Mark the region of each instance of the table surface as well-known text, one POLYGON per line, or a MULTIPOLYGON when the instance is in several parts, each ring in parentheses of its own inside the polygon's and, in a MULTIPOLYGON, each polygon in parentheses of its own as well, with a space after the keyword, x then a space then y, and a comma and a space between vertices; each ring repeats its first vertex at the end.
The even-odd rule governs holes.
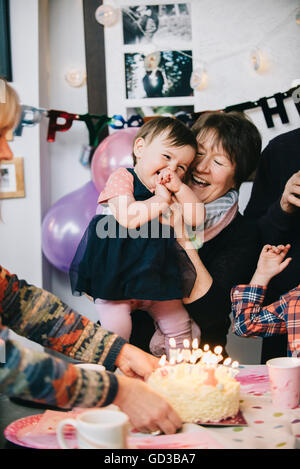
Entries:
MULTIPOLYGON (((247 426, 200 426, 192 424, 184 424, 182 433, 192 432, 195 436, 195 432, 202 432, 203 437, 206 432, 206 440, 209 436, 218 441, 222 448, 231 449, 300 449, 300 405, 295 409, 275 409, 272 404, 266 367, 262 365, 247 366, 241 366, 238 378, 241 384, 241 401, 240 408, 247 422, 247 426)), ((47 409, 51 408, 18 399, 10 399, 6 396, 0 394, 0 449, 27 449, 5 440, 4 431, 7 426, 16 420, 29 416, 43 413, 47 409)), ((162 437, 147 437, 147 444, 151 445, 152 438, 164 438, 162 437)), ((165 436, 168 440, 168 446, 172 440, 172 436, 165 436)), ((155 448, 155 444, 149 447, 155 448)))

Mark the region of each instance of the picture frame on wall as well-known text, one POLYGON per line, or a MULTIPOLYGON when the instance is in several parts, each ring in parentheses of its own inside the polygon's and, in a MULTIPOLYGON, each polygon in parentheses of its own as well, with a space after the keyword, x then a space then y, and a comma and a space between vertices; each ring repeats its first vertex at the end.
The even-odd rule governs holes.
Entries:
POLYGON ((20 198, 25 197, 24 178, 24 166, 22 157, 16 157, 16 158, 2 162, 0 166, 0 199, 20 198))
POLYGON ((10 27, 9 2, 9 0, 0 0, 0 77, 5 78, 8 82, 12 81, 12 71, 11 50, 10 27))
MULTIPOLYGON (((99 5, 98 0, 83 0, 87 74, 87 81, 89 108, 90 113, 101 114, 105 112, 108 116, 121 115, 126 121, 127 109, 141 108, 156 109, 156 114, 165 107, 172 107, 177 110, 187 106, 192 110, 195 102, 194 89, 189 85, 193 69, 192 7, 191 1, 177 0, 173 2, 160 0, 154 1, 141 0, 137 2, 133 0, 118 0, 119 19, 113 26, 104 27, 95 20, 95 12, 99 5), (146 16, 147 22, 141 38, 136 30, 125 34, 125 18, 129 18, 134 15, 140 19, 146 16), (170 36, 172 39, 170 48, 170 36)), ((107 127, 109 133, 113 132, 113 128, 107 127)))

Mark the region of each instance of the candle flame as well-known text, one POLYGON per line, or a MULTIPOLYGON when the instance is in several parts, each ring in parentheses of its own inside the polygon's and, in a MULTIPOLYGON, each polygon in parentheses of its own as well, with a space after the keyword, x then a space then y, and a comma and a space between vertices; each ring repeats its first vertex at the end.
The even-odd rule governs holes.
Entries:
POLYGON ((199 343, 198 344, 198 339, 196 338, 194 338, 192 342, 192 348, 194 349, 198 349, 199 343))
POLYGON ((169 341, 169 343, 170 347, 175 348, 176 346, 176 340, 174 338, 170 338, 169 341))
POLYGON ((238 361, 234 361, 234 363, 233 361, 231 367, 234 368, 238 368, 239 366, 239 362, 238 361))
POLYGON ((190 346, 190 341, 188 339, 184 339, 183 342, 183 344, 184 348, 188 349, 190 346))
POLYGON ((225 359, 223 363, 225 366, 229 366, 231 362, 231 358, 229 357, 225 359))
POLYGON ((214 349, 214 353, 218 355, 219 355, 221 354, 223 349, 222 346, 216 346, 214 349))
POLYGON ((166 355, 162 355, 162 356, 159 361, 159 365, 162 366, 164 366, 166 363, 167 358, 166 355))
POLYGON ((192 354, 190 358, 190 362, 191 364, 195 364, 197 360, 197 356, 194 354, 192 354))
POLYGON ((170 365, 175 365, 176 361, 175 357, 172 357, 169 361, 170 365))
POLYGON ((210 348, 208 344, 204 345, 203 349, 205 352, 209 351, 209 347, 210 348))

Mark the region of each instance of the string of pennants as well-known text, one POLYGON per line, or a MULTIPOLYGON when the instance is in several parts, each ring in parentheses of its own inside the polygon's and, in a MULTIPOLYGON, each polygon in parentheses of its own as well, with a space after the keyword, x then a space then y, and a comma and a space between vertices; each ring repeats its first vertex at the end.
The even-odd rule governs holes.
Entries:
MULTIPOLYGON (((74 121, 81 121, 86 124, 89 134, 89 144, 90 148, 89 161, 92 156, 93 152, 100 142, 100 135, 103 129, 107 125, 114 129, 121 129, 131 127, 140 127, 145 122, 157 116, 143 117, 139 115, 132 115, 128 120, 124 119, 122 115, 115 115, 112 117, 105 115, 96 115, 87 113, 82 115, 59 110, 49 110, 36 108, 28 105, 22 105, 20 121, 14 131, 14 136, 22 136, 23 128, 27 126, 32 126, 38 124, 41 120, 43 116, 49 118, 47 141, 51 143, 55 141, 56 132, 60 132, 67 131, 71 128, 74 121), (63 119, 63 124, 59 121, 63 119)), ((269 97, 263 97, 254 101, 248 101, 241 103, 228 106, 223 109, 218 109, 217 112, 224 112, 237 111, 242 112, 260 107, 264 115, 266 123, 269 128, 274 127, 273 116, 278 114, 283 124, 289 123, 289 119, 284 104, 285 99, 292 97, 300 117, 300 85, 285 92, 279 92, 269 97), (273 98, 276 102, 276 106, 270 107, 267 101, 273 98)), ((206 111, 187 113, 182 111, 174 115, 181 120, 190 128, 202 113, 211 112, 207 109, 206 111)))

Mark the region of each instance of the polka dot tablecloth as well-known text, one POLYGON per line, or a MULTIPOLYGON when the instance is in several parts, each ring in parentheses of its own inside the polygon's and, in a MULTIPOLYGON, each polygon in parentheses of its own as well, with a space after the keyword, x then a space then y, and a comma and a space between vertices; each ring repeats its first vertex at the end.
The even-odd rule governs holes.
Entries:
MULTIPOLYGON (((244 426, 218 427, 205 427, 224 448, 229 449, 300 449, 300 406, 294 409, 280 409, 276 408, 272 405, 268 374, 267 367, 262 365, 254 366, 246 365, 240 367, 239 372, 236 379, 241 382, 241 402, 240 407, 243 415, 248 424, 244 426)), ((195 431, 195 425, 185 425, 184 431, 195 431)))

